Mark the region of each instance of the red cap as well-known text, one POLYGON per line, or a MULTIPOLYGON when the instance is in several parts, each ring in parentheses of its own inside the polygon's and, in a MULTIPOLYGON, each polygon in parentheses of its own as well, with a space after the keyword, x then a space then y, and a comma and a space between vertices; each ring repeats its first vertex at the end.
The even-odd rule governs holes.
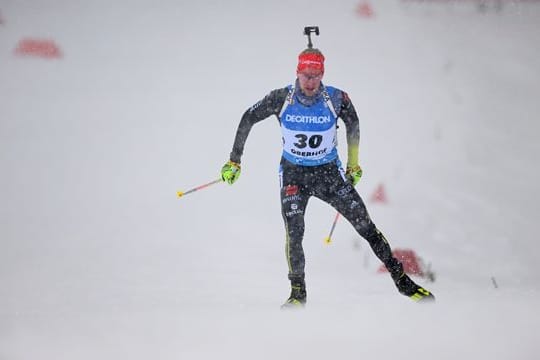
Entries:
POLYGON ((298 61, 297 72, 299 72, 307 68, 319 70, 324 73, 324 62, 325 58, 323 54, 319 51, 315 49, 309 49, 302 52, 298 57, 298 61))

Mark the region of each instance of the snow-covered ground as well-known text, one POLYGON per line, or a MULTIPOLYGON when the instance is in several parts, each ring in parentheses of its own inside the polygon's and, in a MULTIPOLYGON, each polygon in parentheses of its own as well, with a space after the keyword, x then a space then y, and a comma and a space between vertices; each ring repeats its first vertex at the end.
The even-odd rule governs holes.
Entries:
MULTIPOLYGON (((0 354, 2 360, 71 359, 406 359, 427 358, 538 359, 540 280, 537 263, 539 248, 535 229, 540 215, 538 116, 540 112, 540 3, 508 1, 482 12, 474 2, 372 1, 373 18, 359 17, 357 1, 150 1, 4 1, 0 3, 0 354), (221 165, 227 160, 241 113, 267 93, 293 81, 297 54, 307 45, 301 30, 308 25, 319 25, 322 34, 312 40, 327 55, 325 82, 348 91, 361 118, 361 162, 365 175, 358 186, 373 218, 393 246, 412 248, 436 271, 436 282, 417 279, 436 294, 438 303, 421 307, 398 294, 388 276, 377 274, 378 262, 348 224, 340 220, 330 246, 323 243, 335 215, 332 209, 314 198, 309 204, 305 242, 309 303, 304 312, 281 312, 278 307, 289 295, 277 174, 281 136, 275 118, 255 125, 246 146, 241 179, 233 186, 219 184, 178 199, 175 193, 218 178, 221 165), (50 60, 13 55, 22 38, 52 39, 62 48, 62 59, 50 60), (384 184, 389 204, 368 202, 377 185, 384 184)), ((342 129, 341 152, 346 148, 342 129)))

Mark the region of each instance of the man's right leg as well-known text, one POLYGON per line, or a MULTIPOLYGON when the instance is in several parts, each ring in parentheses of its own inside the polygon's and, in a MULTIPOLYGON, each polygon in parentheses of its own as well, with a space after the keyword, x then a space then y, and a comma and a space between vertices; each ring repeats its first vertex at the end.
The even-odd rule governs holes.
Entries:
POLYGON ((288 277, 291 282, 291 294, 283 307, 295 307, 302 306, 306 303, 307 297, 304 269, 305 269, 305 258, 302 244, 305 226, 304 221, 304 213, 309 197, 301 185, 291 184, 284 184, 281 189, 281 200, 282 214, 285 226, 286 234, 285 252, 289 270, 288 277))

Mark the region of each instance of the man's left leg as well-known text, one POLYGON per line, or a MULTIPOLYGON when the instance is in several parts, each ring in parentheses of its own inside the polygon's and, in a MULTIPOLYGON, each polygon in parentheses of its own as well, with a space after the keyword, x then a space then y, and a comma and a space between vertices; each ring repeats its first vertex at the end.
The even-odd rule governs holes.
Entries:
POLYGON ((331 205, 347 219, 353 226, 360 236, 367 240, 374 253, 383 263, 389 272, 399 292, 415 301, 424 300, 428 299, 433 300, 434 296, 430 292, 414 283, 404 271, 401 263, 393 256, 391 248, 387 240, 384 236, 377 228, 370 218, 365 205, 359 194, 350 183, 345 180, 340 176, 335 176, 333 186, 327 187, 328 191, 324 191, 316 196, 331 205))

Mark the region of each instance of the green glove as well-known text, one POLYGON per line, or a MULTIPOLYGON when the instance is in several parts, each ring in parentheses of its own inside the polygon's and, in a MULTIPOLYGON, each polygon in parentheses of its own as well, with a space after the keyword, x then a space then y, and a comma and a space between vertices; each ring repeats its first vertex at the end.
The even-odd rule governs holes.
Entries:
POLYGON ((222 167, 221 172, 221 179, 231 185, 239 178, 241 170, 241 165, 232 161, 229 161, 222 167))
POLYGON ((359 182, 363 172, 360 166, 359 165, 356 165, 352 166, 347 166, 346 173, 346 177, 352 184, 354 187, 359 182))

